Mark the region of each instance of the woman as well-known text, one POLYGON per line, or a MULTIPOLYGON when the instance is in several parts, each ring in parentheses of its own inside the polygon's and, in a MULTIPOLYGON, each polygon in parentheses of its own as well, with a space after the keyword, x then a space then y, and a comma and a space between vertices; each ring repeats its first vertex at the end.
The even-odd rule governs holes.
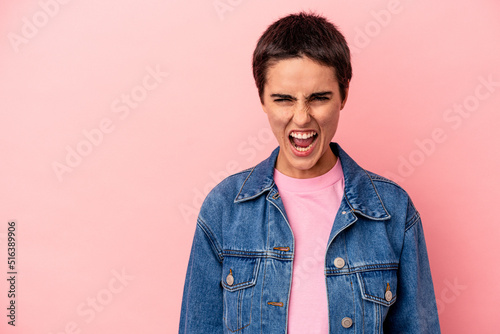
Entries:
POLYGON ((312 14, 299 13, 285 17, 272 24, 260 38, 253 55, 253 71, 262 106, 279 144, 270 157, 254 167, 226 178, 205 199, 199 215, 187 272, 179 333, 440 333, 436 304, 420 216, 405 191, 393 182, 361 168, 332 140, 336 132, 340 112, 346 103, 352 74, 349 49, 342 34, 325 18, 312 14))

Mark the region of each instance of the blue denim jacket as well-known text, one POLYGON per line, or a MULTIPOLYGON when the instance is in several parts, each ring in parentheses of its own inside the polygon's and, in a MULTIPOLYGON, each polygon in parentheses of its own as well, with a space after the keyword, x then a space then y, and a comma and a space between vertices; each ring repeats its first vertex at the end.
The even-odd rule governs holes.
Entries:
MULTIPOLYGON (((179 333, 236 333, 240 334, 259 333, 287 333, 288 303, 290 295, 294 252, 294 238, 277 188, 273 180, 274 169, 279 150, 278 146, 269 158, 252 168, 228 177, 212 190, 203 203, 198 219, 188 266, 182 305, 179 333)), ((421 220, 407 193, 395 183, 361 168, 335 143, 331 143, 330 148, 340 158, 345 180, 344 195, 329 237, 324 266, 329 312, 329 333, 440 333, 437 309, 421 220)))

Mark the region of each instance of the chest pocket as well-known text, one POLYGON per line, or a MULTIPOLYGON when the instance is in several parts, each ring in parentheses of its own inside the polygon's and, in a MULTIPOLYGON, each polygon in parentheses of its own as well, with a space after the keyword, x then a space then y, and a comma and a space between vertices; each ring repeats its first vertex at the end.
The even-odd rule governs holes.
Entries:
POLYGON ((391 269, 387 270, 377 270, 358 272, 357 275, 361 291, 361 295, 364 302, 364 319, 365 327, 373 329, 373 333, 382 333, 383 323, 388 312, 390 306, 394 304, 397 298, 397 269, 391 269))
POLYGON ((226 326, 231 332, 239 331, 250 325, 252 317, 252 304, 255 284, 256 284, 260 261, 261 258, 225 256, 223 263, 222 279, 221 282, 223 289, 224 308, 223 315, 226 326))

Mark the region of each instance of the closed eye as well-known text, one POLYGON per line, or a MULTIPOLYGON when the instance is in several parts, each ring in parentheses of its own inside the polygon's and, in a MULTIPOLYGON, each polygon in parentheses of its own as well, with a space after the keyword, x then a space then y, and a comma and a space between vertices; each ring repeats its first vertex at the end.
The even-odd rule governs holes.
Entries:
POLYGON ((314 93, 307 97, 307 101, 310 102, 318 102, 329 101, 331 98, 333 94, 331 91, 325 91, 323 92, 318 92, 314 93))
POLYGON ((310 98, 310 101, 325 101, 329 100, 329 97, 323 96, 314 96, 310 98))

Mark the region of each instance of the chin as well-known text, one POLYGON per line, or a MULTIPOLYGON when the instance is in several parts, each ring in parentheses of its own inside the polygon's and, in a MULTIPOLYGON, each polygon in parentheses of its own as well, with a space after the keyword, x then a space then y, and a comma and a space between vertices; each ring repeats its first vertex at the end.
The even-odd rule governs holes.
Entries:
POLYGON ((292 167, 297 170, 304 171, 304 172, 307 171, 311 170, 315 165, 316 167, 317 161, 315 160, 313 161, 309 161, 300 163, 292 164, 292 167))

